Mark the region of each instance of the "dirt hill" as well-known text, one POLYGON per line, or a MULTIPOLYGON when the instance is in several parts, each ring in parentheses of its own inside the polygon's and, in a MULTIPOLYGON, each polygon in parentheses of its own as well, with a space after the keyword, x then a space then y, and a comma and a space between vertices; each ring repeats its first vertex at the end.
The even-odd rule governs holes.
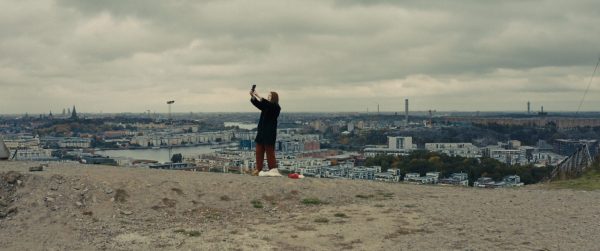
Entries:
POLYGON ((261 250, 479 250, 594 250, 600 246, 600 191, 551 190, 538 186, 515 189, 486 190, 482 189, 410 185, 348 180, 271 178, 229 174, 124 168, 60 163, 52 163, 43 172, 29 172, 28 168, 39 163, 13 162, 0 162, 0 248, 8 250, 261 250))

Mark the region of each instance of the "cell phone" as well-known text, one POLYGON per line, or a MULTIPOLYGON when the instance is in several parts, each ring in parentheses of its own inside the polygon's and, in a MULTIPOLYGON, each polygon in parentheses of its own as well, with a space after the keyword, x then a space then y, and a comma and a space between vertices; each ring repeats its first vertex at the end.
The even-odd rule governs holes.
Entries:
POLYGON ((252 85, 251 91, 255 91, 256 85, 254 85, 256 84, 252 85))

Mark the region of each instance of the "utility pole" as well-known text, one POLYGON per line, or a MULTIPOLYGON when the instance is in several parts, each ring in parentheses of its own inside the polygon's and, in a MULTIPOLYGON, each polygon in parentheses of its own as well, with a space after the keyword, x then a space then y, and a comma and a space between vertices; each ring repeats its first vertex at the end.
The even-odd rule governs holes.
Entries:
POLYGON ((168 159, 171 160, 170 163, 170 169, 172 169, 172 164, 173 164, 171 159, 172 155, 171 132, 172 134, 173 128, 173 124, 171 112, 171 105, 176 101, 172 100, 169 100, 171 101, 167 101, 168 107, 169 117, 170 129, 168 133, 169 135, 169 137, 167 137, 168 141, 168 155, 169 153, 168 159))

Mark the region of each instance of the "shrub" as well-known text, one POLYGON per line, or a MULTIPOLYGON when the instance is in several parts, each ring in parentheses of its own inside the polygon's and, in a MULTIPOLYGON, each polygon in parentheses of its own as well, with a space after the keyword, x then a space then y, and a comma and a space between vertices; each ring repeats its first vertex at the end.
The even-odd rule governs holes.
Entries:
POLYGON ((319 205, 324 203, 320 200, 321 199, 316 198, 306 198, 302 200, 302 203, 306 205, 319 205))
POLYGON ((326 218, 321 217, 314 220, 314 221, 318 223, 327 223, 330 221, 326 218))

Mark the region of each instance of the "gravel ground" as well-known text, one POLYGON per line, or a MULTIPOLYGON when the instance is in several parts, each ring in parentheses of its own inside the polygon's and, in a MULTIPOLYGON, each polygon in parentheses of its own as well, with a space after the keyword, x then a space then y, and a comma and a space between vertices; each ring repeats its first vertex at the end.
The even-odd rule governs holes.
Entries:
POLYGON ((228 174, 143 169, 82 165, 71 163, 52 163, 41 172, 29 172, 28 168, 40 163, 2 161, 0 167, 0 248, 7 250, 342 250, 597 250, 600 246, 600 191, 555 190, 540 186, 497 190, 381 183, 377 182, 305 178, 301 180, 228 174))

